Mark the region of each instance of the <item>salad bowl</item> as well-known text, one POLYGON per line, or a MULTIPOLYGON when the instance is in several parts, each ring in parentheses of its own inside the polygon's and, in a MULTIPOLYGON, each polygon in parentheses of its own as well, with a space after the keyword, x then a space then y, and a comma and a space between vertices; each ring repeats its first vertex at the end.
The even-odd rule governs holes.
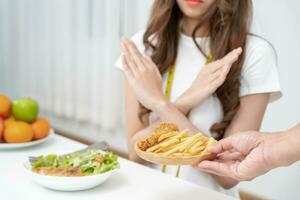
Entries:
POLYGON ((43 156, 38 157, 38 161, 34 163, 27 161, 24 164, 25 171, 29 178, 40 185, 46 188, 54 190, 63 191, 77 191, 90 189, 95 187, 106 181, 111 175, 115 174, 119 167, 119 164, 117 160, 116 155, 110 152, 106 153, 99 150, 89 150, 89 151, 75 155, 62 159, 55 155, 51 155, 43 156), (53 169, 62 169, 65 167, 67 168, 71 165, 75 165, 79 172, 71 174, 73 173, 66 174, 66 170, 63 170, 64 174, 58 171, 58 174, 52 173, 57 171, 53 169), (104 158, 103 163, 98 163, 94 161, 95 156, 92 155, 96 153, 99 153, 100 151, 104 158), (54 159, 60 159, 59 161, 54 159))

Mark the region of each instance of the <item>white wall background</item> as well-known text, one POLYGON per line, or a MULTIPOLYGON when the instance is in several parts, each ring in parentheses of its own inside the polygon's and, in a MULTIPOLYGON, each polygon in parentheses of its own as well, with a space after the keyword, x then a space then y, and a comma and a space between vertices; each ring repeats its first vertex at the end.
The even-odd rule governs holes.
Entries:
MULTIPOLYGON (((121 146, 126 149, 125 132, 111 133, 111 127, 120 124, 122 113, 118 111, 122 104, 122 95, 121 90, 116 94, 110 92, 109 81, 116 80, 114 88, 121 88, 122 81, 116 70, 112 69, 112 65, 119 52, 118 39, 119 35, 115 35, 114 31, 130 36, 135 32, 144 27, 152 0, 143 1, 137 0, 42 0, 0 0, 0 92, 4 92, 14 98, 30 95, 37 98, 51 120, 58 127, 82 136, 96 139, 106 138, 113 144, 121 146), (81 105, 87 105, 73 111, 74 105, 64 106, 66 102, 72 101, 75 96, 81 105), (96 96, 102 91, 110 97, 119 97, 118 101, 103 98, 96 96), (101 40, 103 33, 109 29, 113 35, 107 35, 106 43, 101 40), (84 75, 90 66, 94 73, 91 77, 84 75), (68 85, 75 83, 73 87, 81 92, 68 91, 68 85), (88 4, 94 2, 93 13, 88 12, 88 4), (93 40, 86 38, 87 31, 92 31, 93 40), (45 81, 47 75, 51 76, 54 83, 45 81), (110 116, 111 121, 105 121, 105 115, 110 116), (71 79, 75 72, 77 80, 71 79), (90 81, 97 83, 90 87, 90 81), (49 88, 57 88, 49 93, 49 88), (116 17, 119 11, 122 18, 116 17), (113 26, 120 21, 123 22, 117 26, 113 26), (88 20, 93 15, 93 22, 88 20), (103 76, 103 73, 114 76, 103 76), (111 9, 107 13, 104 9, 111 9), (34 86, 28 88, 29 83, 34 86), (62 77, 61 72, 67 75, 62 77), (82 97, 82 93, 88 95, 82 97)), ((299 89, 300 83, 299 75, 300 71, 299 61, 300 55, 300 2, 296 0, 253 0, 255 9, 254 18, 254 32, 265 37, 275 46, 278 55, 279 69, 282 88, 284 94, 283 98, 269 106, 265 118, 262 129, 266 131, 275 131, 285 129, 294 125, 300 121, 300 93, 299 89)), ((300 162, 290 167, 277 169, 253 181, 240 184, 240 188, 273 199, 300 199, 300 162)))

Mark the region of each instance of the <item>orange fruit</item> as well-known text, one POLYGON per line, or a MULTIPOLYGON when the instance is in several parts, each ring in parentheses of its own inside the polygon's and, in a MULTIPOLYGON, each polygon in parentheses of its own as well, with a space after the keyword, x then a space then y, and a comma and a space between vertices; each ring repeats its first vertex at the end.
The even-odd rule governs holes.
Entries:
POLYGON ((4 130, 4 121, 2 117, 0 117, 0 140, 1 142, 4 130))
POLYGON ((43 138, 47 136, 48 136, 49 133, 51 128, 50 124, 46 119, 42 118, 39 118, 31 124, 32 129, 34 134, 33 139, 35 140, 43 138))
POLYGON ((10 116, 11 114, 11 109, 12 103, 10 99, 6 96, 2 94, 0 94, 0 116, 3 116, 1 117, 6 118, 10 116))
POLYGON ((5 119, 4 122, 4 127, 7 127, 11 122, 15 122, 16 120, 12 114, 11 116, 5 119))
POLYGON ((21 121, 14 121, 16 122, 12 122, 5 128, 4 133, 4 140, 8 143, 19 143, 28 142, 32 140, 33 136, 33 131, 31 127, 28 123, 21 121))

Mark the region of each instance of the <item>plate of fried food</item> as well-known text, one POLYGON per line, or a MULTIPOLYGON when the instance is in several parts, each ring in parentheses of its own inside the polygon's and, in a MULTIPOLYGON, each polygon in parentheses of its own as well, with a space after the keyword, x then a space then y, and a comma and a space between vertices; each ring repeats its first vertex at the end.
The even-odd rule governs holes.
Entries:
POLYGON ((209 152, 207 150, 208 147, 215 144, 217 141, 213 138, 209 138, 201 133, 191 134, 188 130, 180 131, 176 125, 166 123, 162 123, 156 128, 154 132, 145 138, 139 141, 135 145, 135 150, 139 157, 143 159, 152 163, 158 164, 169 165, 192 165, 197 163, 203 160, 207 160, 214 159, 216 155, 209 152))

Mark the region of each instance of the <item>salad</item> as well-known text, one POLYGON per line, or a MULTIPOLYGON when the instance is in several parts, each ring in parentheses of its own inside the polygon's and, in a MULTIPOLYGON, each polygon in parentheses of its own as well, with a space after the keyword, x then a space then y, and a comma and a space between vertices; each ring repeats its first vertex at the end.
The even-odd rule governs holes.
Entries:
POLYGON ((102 153, 100 150, 92 149, 86 151, 78 153, 74 153, 66 156, 60 156, 51 154, 44 156, 39 156, 35 162, 31 164, 32 168, 32 171, 41 174, 49 175, 54 176, 86 176, 99 174, 107 172, 120 167, 117 155, 111 152, 102 153))

